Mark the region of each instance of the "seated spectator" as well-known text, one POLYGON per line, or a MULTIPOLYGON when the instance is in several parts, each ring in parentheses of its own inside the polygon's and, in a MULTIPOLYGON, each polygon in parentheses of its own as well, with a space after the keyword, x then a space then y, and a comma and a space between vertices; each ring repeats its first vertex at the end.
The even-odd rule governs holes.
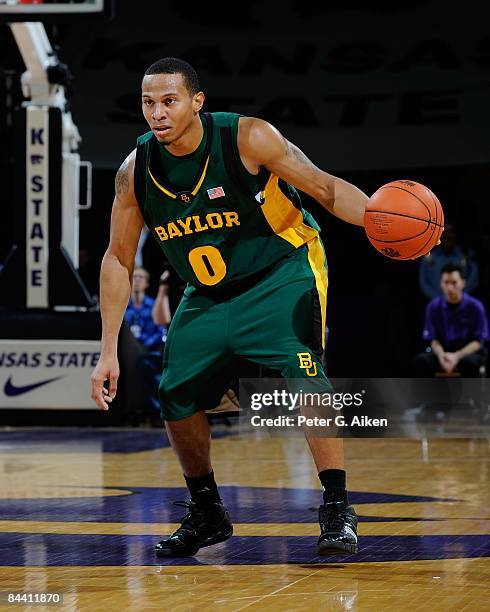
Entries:
POLYGON ((432 299, 441 295, 441 287, 440 278, 442 269, 450 263, 459 266, 462 270, 466 280, 466 293, 473 293, 478 286, 479 278, 478 265, 475 256, 475 252, 471 249, 465 250, 457 241, 457 230, 455 225, 448 223, 441 237, 441 242, 440 246, 436 247, 426 256, 421 260, 419 270, 419 283, 421 291, 427 298, 432 299))
POLYGON ((478 377, 481 368, 486 362, 487 353, 484 344, 488 337, 488 322, 483 303, 464 292, 465 284, 463 269, 457 265, 449 264, 442 269, 440 283, 443 295, 432 299, 426 308, 423 336, 424 340, 430 343, 430 350, 418 355, 415 360, 415 372, 417 377, 430 377, 441 371, 448 373, 458 372, 462 377, 478 377))
POLYGON ((160 350, 162 346, 162 338, 165 331, 163 327, 156 324, 153 319, 152 312, 155 301, 145 293, 149 285, 149 273, 143 268, 135 268, 133 275, 132 292, 124 317, 130 328, 133 335, 145 350, 150 350, 155 349, 160 350))
POLYGON ((163 362, 163 350, 166 339, 166 331, 171 319, 171 315, 168 296, 168 287, 169 271, 164 271, 160 278, 159 288, 156 299, 151 301, 151 318, 154 326, 161 330, 159 343, 150 350, 146 351, 139 356, 136 364, 140 374, 147 402, 150 408, 150 420, 153 425, 162 425, 159 418, 160 412, 160 407, 158 393, 158 389, 162 372, 163 362))

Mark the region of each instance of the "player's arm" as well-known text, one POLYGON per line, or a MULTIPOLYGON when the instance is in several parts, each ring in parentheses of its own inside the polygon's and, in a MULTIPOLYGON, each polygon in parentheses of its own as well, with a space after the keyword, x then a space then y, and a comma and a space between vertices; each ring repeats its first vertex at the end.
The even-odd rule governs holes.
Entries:
POLYGON ((135 253, 143 224, 143 220, 134 193, 134 174, 135 150, 126 159, 117 172, 115 182, 115 195, 111 218, 110 242, 102 261, 100 277, 100 300, 102 327, 101 356, 92 376, 92 398, 101 409, 108 410, 108 404, 115 398, 119 371, 117 356, 117 345, 118 335, 130 295, 135 253), (109 380, 109 390, 104 387, 105 380, 109 380))
POLYGON ((363 226, 364 212, 369 198, 363 192, 353 185, 339 178, 327 173, 315 166, 299 148, 284 138, 279 131, 267 122, 257 118, 249 117, 242 117, 239 122, 238 145, 240 155, 245 165, 252 173, 262 165, 287 182, 310 195, 336 216, 350 223, 363 226))

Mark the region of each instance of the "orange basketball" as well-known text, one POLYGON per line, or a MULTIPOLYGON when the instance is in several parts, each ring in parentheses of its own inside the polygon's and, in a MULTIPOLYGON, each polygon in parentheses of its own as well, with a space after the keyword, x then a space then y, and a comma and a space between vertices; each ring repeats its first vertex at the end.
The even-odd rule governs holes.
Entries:
POLYGON ((427 254, 437 244, 444 229, 444 215, 441 204, 433 192, 422 184, 407 180, 397 180, 384 185, 376 191, 370 199, 364 215, 364 223, 367 236, 372 245, 381 253, 390 258, 404 260, 417 258, 427 254))

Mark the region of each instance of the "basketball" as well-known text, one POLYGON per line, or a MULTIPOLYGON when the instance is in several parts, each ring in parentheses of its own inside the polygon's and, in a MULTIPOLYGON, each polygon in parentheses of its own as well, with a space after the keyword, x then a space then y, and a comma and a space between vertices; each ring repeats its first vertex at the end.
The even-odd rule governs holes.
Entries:
POLYGON ((444 229, 444 215, 442 207, 438 199, 430 189, 419 183, 408 180, 397 180, 384 185, 377 190, 370 199, 364 215, 364 224, 367 236, 372 245, 382 254, 390 258, 403 260, 419 258, 427 254, 437 244, 444 229))

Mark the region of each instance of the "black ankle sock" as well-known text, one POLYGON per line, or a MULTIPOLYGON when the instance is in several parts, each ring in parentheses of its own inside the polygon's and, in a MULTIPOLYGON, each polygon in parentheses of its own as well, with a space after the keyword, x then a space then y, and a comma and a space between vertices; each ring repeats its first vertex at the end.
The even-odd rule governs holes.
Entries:
POLYGON ((344 470, 336 469, 329 469, 321 471, 318 475, 323 487, 323 495, 324 503, 331 502, 337 502, 341 501, 347 504, 349 503, 348 496, 346 489, 346 473, 344 470))
POLYGON ((214 477, 214 473, 212 470, 209 475, 194 477, 189 477, 184 475, 185 480, 193 501, 200 505, 206 505, 221 500, 214 477))

